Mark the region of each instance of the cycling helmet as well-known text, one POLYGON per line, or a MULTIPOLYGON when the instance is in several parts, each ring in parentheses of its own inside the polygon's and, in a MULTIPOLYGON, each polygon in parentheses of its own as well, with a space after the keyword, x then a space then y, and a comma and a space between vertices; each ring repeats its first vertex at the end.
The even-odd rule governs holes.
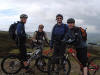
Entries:
POLYGON ((21 14, 20 17, 21 18, 27 18, 29 17, 25 14, 21 14))
POLYGON ((67 23, 75 23, 75 19, 73 18, 69 18, 67 21, 67 23))

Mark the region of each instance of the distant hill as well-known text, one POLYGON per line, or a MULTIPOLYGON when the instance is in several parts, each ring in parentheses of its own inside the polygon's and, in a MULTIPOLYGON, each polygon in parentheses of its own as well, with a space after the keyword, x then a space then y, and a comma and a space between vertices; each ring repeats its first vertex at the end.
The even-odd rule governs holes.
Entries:
MULTIPOLYGON (((87 35, 88 39, 88 41, 91 42, 100 42, 100 33, 88 33, 88 37, 87 35)), ((51 33, 49 32, 47 32, 47 34, 50 40, 51 36, 51 33)), ((34 32, 28 32, 28 35, 29 33, 32 37, 33 33, 34 32)))
POLYGON ((2 31, 0 31, 0 56, 5 55, 11 50, 15 48, 16 48, 16 47, 15 43, 11 40, 9 40, 9 37, 8 32, 2 31))
MULTIPOLYGON (((10 50, 11 52, 11 50, 16 48, 15 42, 14 42, 11 40, 9 38, 8 32, 2 31, 0 31, 0 56, 7 55, 10 50)), ((92 34, 88 34, 88 42, 99 42, 100 44, 100 34, 96 34, 90 33, 92 34)), ((99 56, 100 54, 100 47, 94 46, 89 45, 88 47, 88 51, 94 53, 98 54, 99 56)), ((47 34, 50 40, 51 35, 50 31, 49 33, 48 31, 47 34)), ((33 32, 28 32, 27 34, 31 36, 33 35, 33 32)))

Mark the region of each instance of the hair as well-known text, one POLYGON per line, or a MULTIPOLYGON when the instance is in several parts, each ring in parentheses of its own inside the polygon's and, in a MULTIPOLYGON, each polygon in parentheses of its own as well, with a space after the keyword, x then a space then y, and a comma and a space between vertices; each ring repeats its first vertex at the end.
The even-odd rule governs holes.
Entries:
POLYGON ((41 24, 39 25, 39 29, 40 27, 44 28, 44 26, 45 25, 41 24))
POLYGON ((57 17, 62 17, 63 20, 63 15, 61 14, 57 14, 56 17, 57 20, 57 17))

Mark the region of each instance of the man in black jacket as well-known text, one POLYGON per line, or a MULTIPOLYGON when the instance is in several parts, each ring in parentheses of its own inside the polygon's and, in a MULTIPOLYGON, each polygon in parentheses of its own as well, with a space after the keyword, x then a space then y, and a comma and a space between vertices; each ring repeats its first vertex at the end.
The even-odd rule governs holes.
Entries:
POLYGON ((83 75, 87 75, 87 47, 86 40, 83 39, 81 29, 80 28, 75 26, 75 20, 73 18, 69 18, 67 21, 67 23, 69 27, 70 31, 72 35, 75 39, 75 43, 74 44, 76 48, 77 53, 77 57, 80 62, 83 66, 83 75))

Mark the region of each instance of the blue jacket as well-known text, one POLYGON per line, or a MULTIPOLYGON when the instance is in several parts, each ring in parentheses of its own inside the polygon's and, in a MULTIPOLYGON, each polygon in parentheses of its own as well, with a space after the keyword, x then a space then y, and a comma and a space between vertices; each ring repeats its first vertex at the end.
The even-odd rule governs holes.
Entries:
POLYGON ((68 26, 68 25, 62 23, 62 25, 60 25, 60 26, 56 24, 53 28, 51 38, 50 46, 52 49, 54 42, 55 41, 60 41, 64 39, 65 38, 65 34, 67 34, 70 38, 70 32, 68 26))
POLYGON ((17 36, 20 37, 25 38, 26 36, 24 24, 23 22, 19 22, 16 29, 17 33, 17 36))

